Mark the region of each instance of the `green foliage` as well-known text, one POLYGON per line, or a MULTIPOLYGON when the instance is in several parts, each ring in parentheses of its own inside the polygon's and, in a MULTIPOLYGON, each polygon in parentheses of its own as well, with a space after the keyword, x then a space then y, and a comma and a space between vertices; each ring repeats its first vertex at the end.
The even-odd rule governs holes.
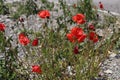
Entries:
MULTIPOLYGON (((115 50, 116 49, 119 51, 120 49, 120 37, 117 42, 116 40, 115 50)), ((118 53, 119 53, 119 52, 118 52, 118 53)))
POLYGON ((26 4, 21 4, 17 5, 19 6, 16 13, 13 13, 12 16, 14 19, 18 19, 22 14, 24 14, 28 17, 30 15, 37 14, 39 10, 36 3, 32 0, 28 0, 24 3, 26 4))
MULTIPOLYGON (((5 37, 3 32, 0 32, 0 58, 1 56, 0 61, 0 79, 3 80, 20 80, 21 76, 22 74, 18 72, 17 73, 17 69, 20 69, 21 65, 20 64, 22 63, 18 62, 18 47, 12 48, 11 44, 12 38, 13 37, 9 37, 8 39, 5 37)), ((23 78, 24 78, 23 80, 27 79, 24 77, 26 77, 28 76, 24 74, 22 77, 23 78)))
POLYGON ((27 14, 27 16, 34 14, 37 14, 38 10, 38 8, 36 4, 33 0, 27 0, 26 4, 25 5, 25 11, 26 9, 25 13, 27 14))
POLYGON ((3 15, 9 14, 9 9, 7 5, 5 5, 3 0, 0 0, 0 14, 3 15))
POLYGON ((18 4, 16 5, 20 5, 19 6, 16 12, 12 14, 13 19, 18 19, 23 13, 24 15, 26 10, 25 9, 25 5, 23 4, 18 4))
POLYGON ((10 49, 6 51, 6 48, 10 48, 11 47, 10 40, 9 38, 6 42, 6 36, 5 38, 4 33, 0 32, 0 38, 1 36, 0 43, 0 48, 1 46, 0 50, 1 52, 0 53, 2 53, 1 56, 4 57, 0 59, 0 63, 1 61, 0 66, 0 73, 1 71, 0 75, 0 79, 7 80, 5 79, 11 78, 10 80, 12 80, 14 78, 14 72, 12 71, 15 71, 11 68, 13 68, 13 63, 15 62, 15 58, 13 58, 13 54, 11 50, 10 49), (8 40, 8 44, 7 42, 8 40), (13 78, 12 78, 12 77, 13 77, 13 78))
POLYGON ((87 21, 96 20, 96 14, 97 16, 95 9, 94 11, 92 6, 93 6, 92 2, 93 3, 92 1, 94 0, 80 0, 80 2, 76 5, 78 5, 77 9, 78 7, 78 12, 85 14, 87 21))
POLYGON ((115 23, 117 19, 116 16, 106 16, 108 15, 104 16, 106 23, 115 23))

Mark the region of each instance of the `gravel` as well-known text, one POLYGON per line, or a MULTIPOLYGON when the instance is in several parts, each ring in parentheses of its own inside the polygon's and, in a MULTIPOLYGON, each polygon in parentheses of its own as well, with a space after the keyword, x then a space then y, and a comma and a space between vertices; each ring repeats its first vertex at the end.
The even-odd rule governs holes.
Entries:
MULTIPOLYGON (((100 72, 108 77, 108 80, 120 80, 120 53, 115 56, 111 57, 111 55, 108 59, 107 58, 103 64, 102 63, 101 69, 102 71, 100 72)), ((112 55, 113 55, 113 54, 112 53, 112 55)))

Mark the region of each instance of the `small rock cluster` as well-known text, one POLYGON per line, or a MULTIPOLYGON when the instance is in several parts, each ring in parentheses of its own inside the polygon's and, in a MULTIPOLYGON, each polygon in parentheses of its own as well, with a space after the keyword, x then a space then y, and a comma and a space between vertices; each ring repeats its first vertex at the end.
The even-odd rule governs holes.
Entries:
POLYGON ((107 57, 109 58, 105 60, 101 67, 101 71, 102 69, 101 74, 102 75, 104 75, 108 77, 108 80, 120 80, 120 53, 118 54, 113 53, 109 52, 111 53, 109 57, 107 57))

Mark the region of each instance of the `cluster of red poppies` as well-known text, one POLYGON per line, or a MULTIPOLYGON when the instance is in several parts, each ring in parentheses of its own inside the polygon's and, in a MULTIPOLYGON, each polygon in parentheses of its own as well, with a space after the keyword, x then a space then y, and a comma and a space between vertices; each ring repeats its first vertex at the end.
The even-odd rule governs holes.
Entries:
POLYGON ((93 41, 94 43, 98 42, 99 38, 98 40, 98 37, 96 33, 92 31, 92 32, 89 33, 89 39, 93 41))
MULTIPOLYGON (((20 42, 22 45, 26 45, 30 43, 30 41, 28 37, 23 33, 20 33, 18 37, 19 44, 20 42)), ((32 46, 37 46, 38 44, 38 39, 37 38, 32 41, 32 46)))
MULTIPOLYGON (((66 35, 69 40, 74 43, 74 42, 78 41, 76 42, 80 42, 79 43, 84 41, 87 36, 83 31, 83 29, 78 27, 73 27, 71 31, 69 31, 71 32, 66 35)), ((90 40, 92 40, 95 44, 98 40, 98 37, 96 33, 93 31, 91 31, 88 36, 90 40)))
MULTIPOLYGON (((75 42, 79 42, 79 43, 84 41, 87 36, 83 31, 83 29, 78 27, 73 27, 71 31, 69 31, 71 32, 66 35, 67 37, 70 41, 70 42, 74 43, 75 42)), ((93 31, 91 31, 88 36, 90 38, 88 39, 94 42, 94 43, 98 42, 99 39, 98 38, 97 34, 93 31)), ((73 52, 75 53, 73 54, 78 54, 79 52, 78 46, 75 46, 73 52)), ((92 27, 92 29, 93 29, 93 28, 92 27)))
MULTIPOLYGON (((67 34, 67 38, 72 42, 77 42, 75 41, 79 42, 83 42, 87 36, 84 32, 82 28, 77 27, 73 27, 70 32, 70 33, 67 34)), ((85 22, 85 16, 82 14, 76 14, 76 15, 72 17, 73 21, 77 23, 78 24, 84 24, 85 22)), ((94 28, 95 29, 93 25, 91 24, 90 23, 89 28, 89 29, 93 31, 91 32, 90 32, 89 37, 89 39, 93 41, 94 43, 98 41, 98 38, 96 34, 95 33, 94 31, 93 33, 94 28)))
MULTIPOLYGON (((85 34, 82 28, 78 27, 76 27, 76 26, 71 29, 70 33, 69 33, 66 35, 69 41, 73 43, 76 42, 80 43, 83 42, 88 36, 89 40, 90 40, 94 43, 98 42, 98 37, 96 33, 94 32, 95 28, 93 24, 89 24, 91 25, 88 25, 88 28, 90 31, 88 35, 85 34)), ((84 15, 79 13, 80 14, 76 14, 76 15, 72 17, 72 20, 78 24, 83 24, 87 21, 85 21, 85 16, 84 15)), ((74 54, 78 54, 79 53, 79 49, 78 46, 75 46, 73 50, 73 51, 74 54)))
MULTIPOLYGON (((80 43, 84 41, 87 36, 84 32, 82 28, 77 27, 73 27, 71 31, 69 31, 71 32, 67 34, 67 38, 73 43, 75 42, 79 42, 80 43)), ((18 36, 18 40, 20 44, 24 45, 24 46, 29 44, 30 42, 30 40, 27 35, 24 34, 26 33, 20 33, 18 36)), ((72 17, 72 20, 78 24, 83 24, 87 21, 85 21, 85 16, 82 14, 76 14, 76 15, 72 17)), ((51 17, 50 16, 50 12, 47 10, 42 10, 44 11, 40 11, 38 14, 39 17, 43 19, 51 17)), ((98 40, 98 38, 96 34, 95 35, 95 31, 94 33, 93 31, 89 33, 89 39, 93 41, 95 44, 98 40)), ((42 73, 42 71, 40 67, 41 66, 35 65, 33 66, 32 67, 32 72, 41 73, 42 73)), ((32 46, 37 46, 38 44, 38 38, 34 39, 32 42, 32 46)), ((0 23, 0 31, 4 31, 5 29, 5 25, 2 23, 0 23)), ((80 52, 79 51, 77 45, 74 49, 74 53, 76 54, 80 52)), ((94 29, 94 26, 92 25, 90 25, 89 29, 92 30, 94 29)))

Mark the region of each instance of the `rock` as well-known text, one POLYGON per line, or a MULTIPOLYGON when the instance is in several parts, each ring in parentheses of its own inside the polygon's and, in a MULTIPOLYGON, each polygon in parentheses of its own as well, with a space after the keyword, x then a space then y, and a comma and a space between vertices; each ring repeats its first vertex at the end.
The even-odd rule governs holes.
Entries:
POLYGON ((113 58, 117 55, 115 53, 111 53, 113 54, 109 54, 111 55, 108 57, 113 58))
POLYGON ((108 57, 113 58, 117 55, 115 53, 108 51, 108 55, 109 54, 111 55, 108 57))
POLYGON ((111 69, 110 71, 109 69, 103 72, 107 74, 112 74, 113 73, 111 69))
POLYGON ((96 31, 94 31, 98 34, 96 35, 103 36, 104 36, 104 33, 102 29, 96 29, 96 31))
POLYGON ((120 54, 117 54, 115 57, 115 58, 120 59, 120 54))

